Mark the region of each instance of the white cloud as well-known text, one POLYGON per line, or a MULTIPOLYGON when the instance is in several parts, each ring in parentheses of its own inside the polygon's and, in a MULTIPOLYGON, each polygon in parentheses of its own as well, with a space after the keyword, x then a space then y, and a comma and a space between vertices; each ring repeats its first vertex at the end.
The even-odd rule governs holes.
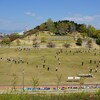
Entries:
POLYGON ((25 14, 29 16, 33 16, 32 17, 36 16, 36 14, 32 12, 26 12, 25 14))
POLYGON ((100 15, 97 15, 93 16, 77 16, 69 17, 65 17, 64 19, 73 21, 86 22, 91 22, 98 19, 99 17, 100 19, 100 15))
POLYGON ((77 22, 78 23, 83 23, 88 25, 89 24, 90 24, 99 29, 100 29, 100 15, 87 16, 83 16, 79 14, 77 15, 78 14, 74 14, 72 17, 72 15, 68 17, 65 17, 64 20, 68 20, 77 22))
POLYGON ((38 20, 42 20, 44 18, 42 16, 38 15, 35 13, 29 11, 25 13, 27 15, 33 17, 38 20))

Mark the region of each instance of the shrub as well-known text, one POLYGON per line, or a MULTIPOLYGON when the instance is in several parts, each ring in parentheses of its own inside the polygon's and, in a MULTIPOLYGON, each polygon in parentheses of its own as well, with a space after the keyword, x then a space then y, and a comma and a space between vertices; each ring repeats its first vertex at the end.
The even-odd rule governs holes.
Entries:
POLYGON ((65 48, 69 48, 70 46, 71 45, 65 42, 63 45, 65 48))
POLYGON ((82 44, 82 39, 80 38, 78 38, 76 44, 76 45, 81 46, 82 44))
POLYGON ((0 96, 0 100, 100 100, 100 95, 98 95, 86 93, 82 92, 84 93, 73 93, 61 94, 55 95, 57 94, 41 94, 43 93, 39 94, 41 93, 37 94, 22 94, 24 93, 18 94, 1 94, 0 96))
POLYGON ((44 37, 41 38, 41 43, 45 43, 46 42, 46 38, 44 37))
POLYGON ((39 47, 39 43, 36 41, 34 42, 33 43, 33 47, 36 47, 34 48, 39 47))
POLYGON ((96 41, 96 44, 100 45, 100 39, 99 37, 96 41))
POLYGON ((52 48, 54 48, 56 46, 55 43, 54 43, 51 41, 47 43, 47 47, 52 48))

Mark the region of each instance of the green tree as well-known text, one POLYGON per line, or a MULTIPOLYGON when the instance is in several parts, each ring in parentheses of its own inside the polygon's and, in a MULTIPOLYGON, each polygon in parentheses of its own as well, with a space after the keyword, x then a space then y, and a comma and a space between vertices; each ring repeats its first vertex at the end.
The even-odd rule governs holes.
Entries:
POLYGON ((87 33, 81 33, 81 35, 83 38, 84 39, 87 35, 87 33))
POLYGON ((40 25, 39 28, 40 31, 44 31, 46 26, 44 22, 43 24, 40 25))
POLYGON ((59 23, 57 25, 57 30, 60 35, 66 35, 68 31, 68 24, 67 24, 63 22, 59 23))
POLYGON ((6 45, 10 46, 11 41, 9 37, 4 37, 2 41, 1 42, 2 45, 6 45))
POLYGON ((95 36, 95 32, 96 30, 92 25, 88 25, 87 32, 89 37, 94 37, 95 36))
POLYGON ((99 37, 96 41, 96 44, 100 45, 100 39, 99 37))
POLYGON ((17 33, 13 33, 9 35, 10 40, 13 41, 17 39, 18 38, 22 38, 22 36, 17 33))
POLYGON ((100 30, 96 30, 95 32, 95 36, 93 37, 97 38, 100 38, 100 30))
POLYGON ((76 45, 81 46, 82 44, 82 39, 80 38, 78 38, 76 42, 76 45))
POLYGON ((87 33, 87 26, 84 24, 80 24, 79 27, 79 32, 83 33, 87 33))
POLYGON ((48 19, 46 23, 46 27, 48 31, 55 33, 56 31, 55 25, 52 19, 48 19))

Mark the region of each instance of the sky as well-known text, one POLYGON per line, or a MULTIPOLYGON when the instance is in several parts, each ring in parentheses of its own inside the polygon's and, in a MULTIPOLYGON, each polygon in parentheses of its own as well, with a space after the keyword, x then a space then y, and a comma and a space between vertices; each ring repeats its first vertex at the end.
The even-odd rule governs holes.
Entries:
POLYGON ((70 20, 74 21, 78 23, 82 23, 87 25, 90 24, 94 26, 95 28, 100 29, 100 0, 0 0, 0 32, 6 32, 8 33, 20 31, 24 31, 35 27, 46 21, 50 18, 54 21, 65 20, 70 20))

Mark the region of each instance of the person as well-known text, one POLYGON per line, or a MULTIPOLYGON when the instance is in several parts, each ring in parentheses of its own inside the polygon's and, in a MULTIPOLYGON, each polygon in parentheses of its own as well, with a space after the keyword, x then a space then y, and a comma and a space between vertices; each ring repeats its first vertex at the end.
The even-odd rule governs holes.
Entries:
POLYGON ((92 69, 90 69, 89 71, 91 74, 92 70, 92 69))
POLYGON ((56 71, 58 71, 58 67, 56 67, 56 71))
POLYGON ((49 72, 49 67, 47 69, 49 72))
POLYGON ((98 68, 98 64, 96 67, 98 68))
POLYGON ((84 62, 83 64, 83 61, 81 65, 83 66, 84 62))
POLYGON ((36 65, 36 68, 38 68, 38 65, 36 65))
POLYGON ((45 65, 43 65, 43 68, 45 68, 45 65))
POLYGON ((97 68, 96 67, 95 72, 97 72, 97 68))
POLYGON ((61 63, 62 62, 59 62, 59 66, 61 63))

